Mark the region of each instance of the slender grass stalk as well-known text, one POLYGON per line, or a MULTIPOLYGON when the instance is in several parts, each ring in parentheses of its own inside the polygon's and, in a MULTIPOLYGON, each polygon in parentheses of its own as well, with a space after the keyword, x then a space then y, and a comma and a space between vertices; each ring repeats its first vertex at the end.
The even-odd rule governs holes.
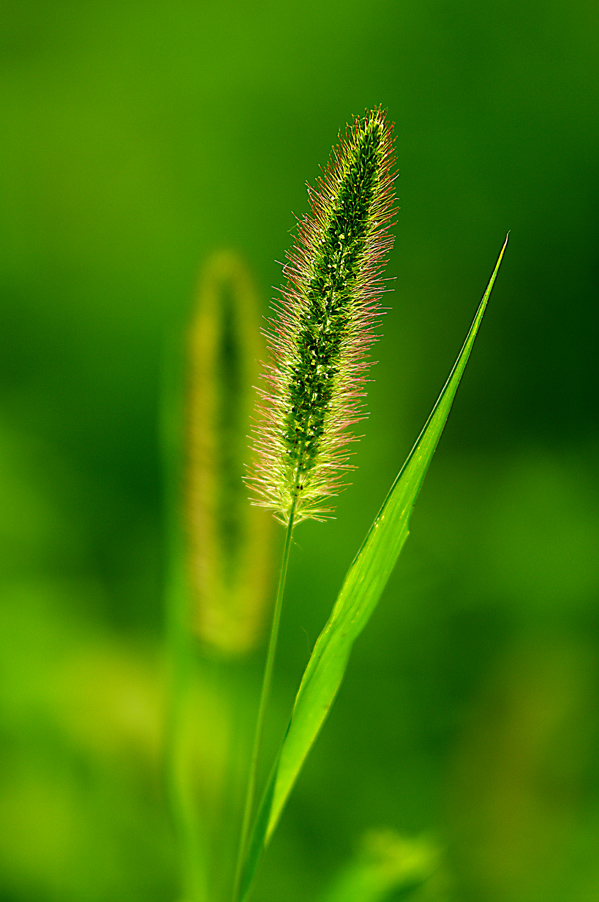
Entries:
POLYGON ((255 438, 257 461, 246 480, 255 493, 254 504, 268 508, 287 530, 259 704, 236 869, 234 900, 246 892, 243 881, 265 719, 270 693, 285 583, 294 526, 306 518, 322 519, 331 513, 322 501, 340 490, 343 473, 351 468, 344 445, 353 440, 347 429, 364 417, 362 402, 368 362, 365 355, 375 338, 374 330, 380 310, 379 299, 383 289, 381 269, 393 242, 388 230, 393 212, 393 150, 391 130, 380 107, 356 119, 341 138, 315 190, 308 188, 313 213, 298 225, 298 240, 287 256, 284 274, 288 280, 267 336, 272 358, 263 375, 267 386, 263 392, 255 438))
POLYGON ((289 520, 287 525, 279 578, 264 672, 255 731, 243 816, 235 878, 234 901, 238 896, 242 867, 247 848, 247 844, 254 802, 257 779, 259 758, 262 744, 266 712, 270 696, 279 630, 283 597, 285 588, 292 538, 295 522, 295 504, 293 504, 289 514, 289 520))

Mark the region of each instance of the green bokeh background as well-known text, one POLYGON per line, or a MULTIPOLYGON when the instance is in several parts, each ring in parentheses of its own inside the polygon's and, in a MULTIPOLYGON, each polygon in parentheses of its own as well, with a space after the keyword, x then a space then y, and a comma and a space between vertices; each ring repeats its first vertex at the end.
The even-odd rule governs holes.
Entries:
POLYGON ((339 500, 336 520, 298 529, 283 625, 273 717, 275 733, 348 564, 450 370, 508 228, 512 237, 483 328, 413 520, 411 537, 371 625, 357 645, 339 700, 308 762, 261 874, 255 902, 316 900, 368 827, 390 826, 410 837, 428 833, 445 848, 446 899, 464 902, 591 902, 599 897, 599 512, 598 331, 599 131, 598 12, 596 2, 393 0, 206 2, 7 0, 1 4, 0 411, 0 901, 5 902, 160 902, 178 898, 176 854, 161 772, 163 527, 157 416, 163 346, 189 310, 201 262, 218 247, 233 247, 246 256, 267 309, 295 219, 307 210, 305 180, 314 181, 341 127, 367 106, 382 103, 396 123, 400 210, 388 273, 394 280, 375 372, 353 486, 339 500))

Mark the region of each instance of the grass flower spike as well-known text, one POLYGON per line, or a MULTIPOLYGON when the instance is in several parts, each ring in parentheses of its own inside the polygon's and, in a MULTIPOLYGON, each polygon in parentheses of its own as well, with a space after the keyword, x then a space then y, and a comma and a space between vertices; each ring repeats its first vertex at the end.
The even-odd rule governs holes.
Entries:
POLYGON ((272 358, 263 376, 267 387, 263 389, 255 441, 259 462, 246 479, 257 496, 254 502, 270 509, 284 525, 308 518, 321 519, 331 513, 325 499, 341 490, 344 472, 350 468, 347 444, 356 438, 347 430, 365 416, 363 405, 366 376, 370 363, 366 355, 373 342, 383 286, 381 271, 393 241, 388 231, 393 213, 393 138, 384 113, 379 107, 356 119, 339 141, 315 189, 308 187, 312 211, 298 224, 298 235, 283 270, 287 282, 266 335, 272 358))
POLYGON ((220 251, 211 256, 204 267, 189 336, 186 503, 189 561, 189 585, 193 598, 194 632, 207 649, 226 656, 242 655, 252 650, 259 642, 269 590, 271 521, 265 512, 248 506, 242 478, 248 428, 256 395, 252 387, 258 376, 258 361, 264 350, 259 332, 258 301, 250 273, 240 256, 233 251, 220 251))

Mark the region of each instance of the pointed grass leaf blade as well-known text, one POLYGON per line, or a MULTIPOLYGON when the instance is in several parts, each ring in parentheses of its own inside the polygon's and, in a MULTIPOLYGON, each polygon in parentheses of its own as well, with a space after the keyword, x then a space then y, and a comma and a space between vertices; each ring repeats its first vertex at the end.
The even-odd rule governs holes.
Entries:
POLYGON ((353 643, 368 621, 380 597, 408 535, 410 516, 431 460, 438 444, 478 331, 505 249, 504 244, 491 278, 459 356, 425 426, 396 479, 347 574, 342 588, 329 620, 317 641, 303 677, 296 699, 289 728, 281 753, 267 834, 268 839, 275 828, 288 795, 337 693, 353 643))
POLYGON ((258 813, 244 875, 242 900, 246 898, 260 854, 276 827, 285 804, 307 755, 315 740, 335 698, 342 680, 353 643, 364 628, 378 602, 409 533, 409 520, 430 463, 441 436, 485 311, 507 243, 507 237, 490 280, 463 346, 445 385, 420 435, 392 486, 359 551, 350 567, 330 617, 316 643, 300 684, 288 729, 280 751, 278 762, 265 791, 261 809, 258 813))

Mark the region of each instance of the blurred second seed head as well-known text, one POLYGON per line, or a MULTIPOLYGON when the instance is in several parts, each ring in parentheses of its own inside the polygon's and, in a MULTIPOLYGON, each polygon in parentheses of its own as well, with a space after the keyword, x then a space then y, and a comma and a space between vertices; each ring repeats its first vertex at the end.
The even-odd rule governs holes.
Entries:
POLYGON ((186 474, 185 489, 189 583, 191 592, 193 631, 208 651, 229 657, 247 654, 261 642, 271 579, 272 522, 265 512, 250 505, 242 478, 249 462, 248 437, 260 362, 264 352, 257 293, 250 271, 241 256, 233 250, 219 250, 209 257, 202 268, 188 337, 187 394, 185 433, 186 474))

